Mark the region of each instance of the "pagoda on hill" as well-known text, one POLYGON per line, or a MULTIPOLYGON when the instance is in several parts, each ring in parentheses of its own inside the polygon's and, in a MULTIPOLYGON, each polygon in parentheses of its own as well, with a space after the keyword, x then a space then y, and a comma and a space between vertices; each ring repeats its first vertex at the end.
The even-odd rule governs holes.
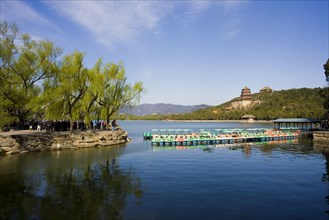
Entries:
POLYGON ((252 97, 251 92, 249 88, 245 86, 242 90, 241 93, 240 97, 241 99, 241 103, 242 107, 244 107, 250 104, 251 104, 253 98, 252 97))
POLYGON ((253 106, 261 103, 261 101, 254 98, 252 96, 251 92, 249 88, 245 86, 241 91, 241 93, 240 98, 235 99, 235 101, 233 101, 224 109, 228 111, 235 109, 239 109, 250 108, 253 106))

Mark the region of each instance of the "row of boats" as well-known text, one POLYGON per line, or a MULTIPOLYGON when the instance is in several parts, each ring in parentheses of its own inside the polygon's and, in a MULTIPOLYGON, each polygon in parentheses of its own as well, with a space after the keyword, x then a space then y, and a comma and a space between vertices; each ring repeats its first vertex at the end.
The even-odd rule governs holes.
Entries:
POLYGON ((271 141, 286 140, 297 139, 300 132, 299 130, 292 130, 288 129, 282 130, 263 128, 253 128, 251 129, 215 129, 211 131, 207 129, 199 129, 196 133, 191 129, 153 129, 152 132, 144 132, 144 139, 151 140, 152 145, 163 146, 168 145, 172 146, 173 145, 197 145, 220 144, 247 143, 248 142, 260 142, 271 141))

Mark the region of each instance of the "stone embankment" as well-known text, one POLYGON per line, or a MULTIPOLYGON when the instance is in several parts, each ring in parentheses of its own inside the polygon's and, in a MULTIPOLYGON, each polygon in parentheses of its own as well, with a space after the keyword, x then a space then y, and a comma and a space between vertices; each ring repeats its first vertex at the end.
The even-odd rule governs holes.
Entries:
POLYGON ((40 132, 22 133, 6 135, 0 135, 0 155, 7 155, 11 154, 29 152, 48 151, 68 149, 72 149, 92 147, 101 147, 122 144, 131 140, 128 137, 128 133, 121 129, 113 131, 102 131, 90 132, 92 131, 77 132, 71 133, 73 132, 40 132))
POLYGON ((313 144, 314 148, 318 150, 327 154, 329 153, 329 131, 314 131, 313 134, 313 144))
POLYGON ((329 149, 329 131, 314 131, 313 134, 313 141, 314 143, 323 144, 327 145, 329 149))

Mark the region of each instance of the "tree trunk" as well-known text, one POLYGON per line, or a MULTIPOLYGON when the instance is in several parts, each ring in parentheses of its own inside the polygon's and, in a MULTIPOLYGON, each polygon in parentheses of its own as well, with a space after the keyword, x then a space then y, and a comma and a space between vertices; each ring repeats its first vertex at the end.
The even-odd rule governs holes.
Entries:
POLYGON ((72 118, 73 120, 72 113, 72 106, 70 102, 68 102, 69 106, 69 112, 68 112, 70 123, 70 131, 73 132, 75 132, 73 130, 73 126, 74 124, 72 118))
POLYGON ((107 107, 106 110, 106 123, 107 121, 106 128, 108 130, 113 130, 111 129, 110 118, 109 111, 109 107, 107 107))

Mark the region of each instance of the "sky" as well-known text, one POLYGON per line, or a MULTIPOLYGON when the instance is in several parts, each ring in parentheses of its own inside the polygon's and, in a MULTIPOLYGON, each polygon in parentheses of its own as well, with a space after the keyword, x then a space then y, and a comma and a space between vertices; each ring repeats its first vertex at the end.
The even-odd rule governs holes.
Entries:
POLYGON ((30 1, 0 0, 0 20, 18 24, 20 32, 27 33, 36 40, 49 40, 62 49, 64 55, 72 54, 75 50, 86 52, 85 65, 91 69, 98 59, 102 58, 104 63, 124 63, 128 82, 132 84, 142 80, 145 90, 140 99, 140 103, 167 103, 183 105, 197 105, 201 104, 218 105, 239 96, 243 87, 247 86, 254 93, 267 86, 275 90, 307 87, 311 88, 327 86, 323 66, 329 57, 329 0, 255 0, 239 1, 235 0, 189 1, 169 0, 165 1, 145 0, 116 1, 106 0, 73 0, 69 1, 59 0, 30 1))

